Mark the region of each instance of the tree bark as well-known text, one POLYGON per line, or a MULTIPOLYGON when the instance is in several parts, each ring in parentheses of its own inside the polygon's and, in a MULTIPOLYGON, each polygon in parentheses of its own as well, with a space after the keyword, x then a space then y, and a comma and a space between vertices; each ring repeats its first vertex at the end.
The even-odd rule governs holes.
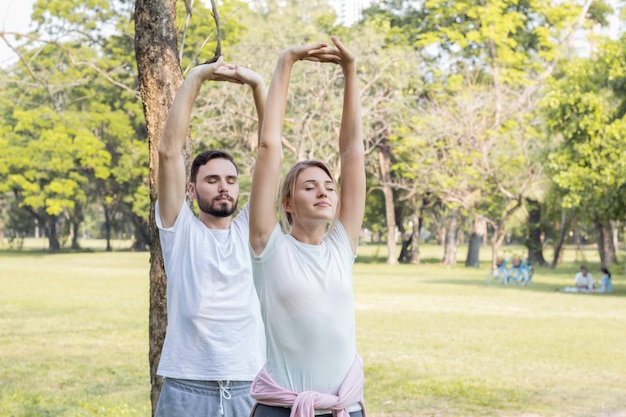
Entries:
POLYGON ((419 212, 416 208, 415 197, 409 199, 410 215, 412 226, 410 232, 406 230, 403 234, 402 243, 402 248, 398 260, 401 263, 420 264, 419 237, 423 213, 423 206, 419 212))
POLYGON ((103 204, 103 208, 105 220, 105 231, 106 247, 106 251, 108 252, 112 251, 111 242, 111 232, 112 226, 109 212, 108 208, 106 204, 103 204))
POLYGON ((150 240, 151 242, 150 234, 151 232, 150 227, 150 223, 144 218, 133 214, 134 234, 134 240, 132 249, 135 251, 143 251, 147 250, 150 246, 150 240))
POLYGON ((515 205, 508 209, 504 215, 499 222, 492 221, 491 226, 493 227, 492 246, 492 267, 493 269, 497 268, 498 254, 498 250, 502 245, 505 239, 507 234, 506 227, 505 227, 510 218, 522 207, 522 200, 519 196, 515 201, 515 205))
POLYGON ((388 253, 387 264, 392 265, 397 264, 396 234, 395 205, 393 195, 393 190, 391 180, 391 146, 388 139, 383 139, 378 148, 379 161, 382 183, 382 188, 384 197, 386 217, 388 228, 387 239, 388 253))
POLYGON ((527 228, 528 226, 528 235, 527 244, 528 254, 527 258, 529 263, 544 266, 547 264, 543 254, 542 230, 541 223, 541 210, 539 202, 531 199, 527 199, 528 210, 529 214, 527 228))
POLYGON ((155 221, 156 186, 158 165, 158 143, 169 108, 173 101, 176 92, 182 83, 183 79, 178 58, 177 35, 175 23, 175 0, 137 0, 135 6, 135 49, 138 68, 139 89, 141 94, 148 135, 150 179, 150 213, 149 218, 150 254, 150 291, 149 314, 149 361, 150 369, 152 414, 154 415, 162 383, 156 372, 160 357, 167 324, 166 297, 166 279, 161 248, 155 221))
POLYGON ((613 233, 610 221, 602 221, 596 220, 594 223, 596 231, 597 243, 599 253, 602 267, 603 266, 609 269, 616 260, 616 252, 613 240, 613 233))
POLYGON ((586 257, 585 253, 583 249, 583 238, 579 227, 575 227, 573 231, 573 236, 576 248, 575 257, 575 262, 581 262, 586 263, 586 257))
POLYGON ((473 229, 469 239, 468 251, 465 263, 465 267, 480 267, 480 249, 485 237, 486 233, 486 222, 484 218, 478 216, 474 218, 473 229))
POLYGON ((56 223, 57 216, 47 216, 47 226, 45 227, 47 238, 48 236, 49 245, 48 252, 55 253, 60 251, 60 243, 58 237, 56 223))
POLYGON ((499 249, 504 242, 506 231, 502 228, 498 228, 494 227, 494 231, 493 235, 491 239, 492 259, 492 269, 497 269, 498 253, 499 249))
POLYGON ((411 218, 413 226, 413 230, 411 238, 411 247, 410 262, 413 264, 420 264, 420 257, 419 242, 421 229, 423 221, 424 213, 424 205, 421 206, 419 212, 416 209, 415 204, 411 204, 412 210, 411 218))
POLYGON ((458 223, 458 208, 456 207, 452 209, 448 218, 447 229, 445 240, 445 246, 443 262, 445 266, 455 266, 457 261, 456 257, 458 245, 457 246, 458 223))
POLYGON ((563 250, 564 242, 568 227, 568 220, 566 214, 565 209, 562 209, 561 218, 561 223, 558 240, 557 240, 554 251, 554 256, 552 262, 550 266, 551 268, 555 268, 560 261, 563 250))
POLYGON ((75 250, 79 250, 80 248, 79 242, 78 240, 79 238, 80 220, 72 219, 71 224, 72 231, 71 234, 72 234, 71 239, 71 248, 75 250))

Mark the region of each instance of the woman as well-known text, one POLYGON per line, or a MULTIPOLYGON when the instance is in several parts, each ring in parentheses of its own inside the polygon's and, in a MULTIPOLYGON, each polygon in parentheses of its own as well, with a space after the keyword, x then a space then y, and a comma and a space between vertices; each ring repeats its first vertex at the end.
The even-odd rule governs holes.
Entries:
POLYGON ((267 363, 253 383, 252 395, 257 401, 253 417, 284 416, 309 416, 334 413, 341 416, 363 416, 363 373, 361 360, 356 351, 356 343, 352 281, 352 270, 363 217, 366 194, 361 112, 355 57, 336 37, 330 37, 335 47, 322 43, 288 48, 280 53, 269 88, 257 159, 253 175, 250 203, 250 239, 254 281, 260 301, 267 342, 267 363), (281 189, 280 203, 290 226, 289 234, 282 233, 276 213, 277 185, 281 173, 282 153, 281 140, 290 75, 294 63, 302 60, 340 64, 345 79, 342 119, 339 136, 342 187, 340 192, 328 168, 319 161, 302 161, 295 165, 286 176, 281 189))
POLYGON ((602 276, 600 282, 600 287, 598 288, 598 292, 601 293, 608 293, 613 292, 613 286, 610 272, 607 268, 603 267, 602 269, 601 267, 602 276))

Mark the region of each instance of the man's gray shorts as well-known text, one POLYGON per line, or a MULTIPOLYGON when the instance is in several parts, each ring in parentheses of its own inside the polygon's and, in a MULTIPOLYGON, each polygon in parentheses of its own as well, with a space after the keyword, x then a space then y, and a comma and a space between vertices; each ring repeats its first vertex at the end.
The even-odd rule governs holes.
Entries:
POLYGON ((251 381, 201 381, 164 378, 163 384, 156 410, 155 417, 249 417, 254 401, 250 395, 251 381))

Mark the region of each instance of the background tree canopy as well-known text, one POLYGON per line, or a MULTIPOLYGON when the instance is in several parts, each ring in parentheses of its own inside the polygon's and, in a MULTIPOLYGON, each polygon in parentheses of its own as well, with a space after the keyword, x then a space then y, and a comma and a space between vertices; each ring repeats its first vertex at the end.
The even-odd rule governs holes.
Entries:
MULTIPOLYGON (((269 79, 277 52, 286 45, 326 39, 331 32, 347 41, 359 55, 370 187, 366 235, 389 242, 389 264, 397 261, 395 242, 406 241, 411 249, 401 260, 419 262, 419 233, 438 239, 445 248, 443 262, 452 262, 456 245, 482 221, 486 226, 479 243, 490 239, 494 261, 504 240, 528 235, 528 201, 537 202, 541 216, 556 220, 543 225, 539 234, 542 242, 555 241, 562 227, 595 231, 599 237, 623 232, 625 191, 623 118, 624 40, 597 35, 614 10, 604 2, 491 1, 387 1, 374 4, 353 27, 338 26, 334 7, 326 2, 220 2, 223 50, 226 60, 255 68, 269 79), (591 54, 577 57, 574 34, 583 34, 591 54), (560 204, 549 203, 547 196, 559 195, 560 204)), ((95 2, 36 1, 32 16, 35 29, 16 38, 2 32, 2 40, 11 46, 20 60, 2 69, 2 161, 0 175, 4 236, 11 237, 39 234, 47 236, 52 252, 68 245, 78 249, 80 236, 133 236, 136 248, 148 247, 149 185, 148 131, 141 107, 134 42, 134 1, 102 0, 95 2)), ((334 68, 296 68, 285 130, 286 159, 292 161, 313 156, 337 165, 333 144, 339 117, 334 90, 310 89, 305 80, 313 76, 338 84, 342 78, 334 68)), ((221 147, 232 150, 242 165, 244 189, 254 160, 255 142, 254 109, 239 92, 220 85, 207 87, 195 107, 191 133, 192 148, 221 147)), ((217 35, 209 4, 174 2, 175 7, 176 54, 182 74, 212 56, 217 35)), ((609 264, 616 259, 599 244, 604 262, 609 264)))

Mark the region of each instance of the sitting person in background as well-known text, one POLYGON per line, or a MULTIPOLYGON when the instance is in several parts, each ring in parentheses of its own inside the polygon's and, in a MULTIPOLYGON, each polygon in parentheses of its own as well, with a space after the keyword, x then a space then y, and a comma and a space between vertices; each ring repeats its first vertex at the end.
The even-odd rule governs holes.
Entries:
POLYGON ((575 283, 575 288, 577 288, 579 292, 588 292, 593 290, 594 286, 594 282, 592 274, 588 272, 587 266, 581 266, 580 271, 576 274, 574 279, 575 283))
POLYGON ((600 281, 600 285, 597 291, 599 293, 609 293, 613 292, 613 285, 612 283, 610 271, 606 268, 602 267, 604 268, 601 268, 602 276, 600 281))
POLYGON ((580 272, 576 273, 574 280, 574 286, 569 287, 565 287, 562 291, 572 293, 579 293, 581 292, 586 293, 594 291, 594 281, 592 275, 588 271, 587 266, 581 266, 580 272))

